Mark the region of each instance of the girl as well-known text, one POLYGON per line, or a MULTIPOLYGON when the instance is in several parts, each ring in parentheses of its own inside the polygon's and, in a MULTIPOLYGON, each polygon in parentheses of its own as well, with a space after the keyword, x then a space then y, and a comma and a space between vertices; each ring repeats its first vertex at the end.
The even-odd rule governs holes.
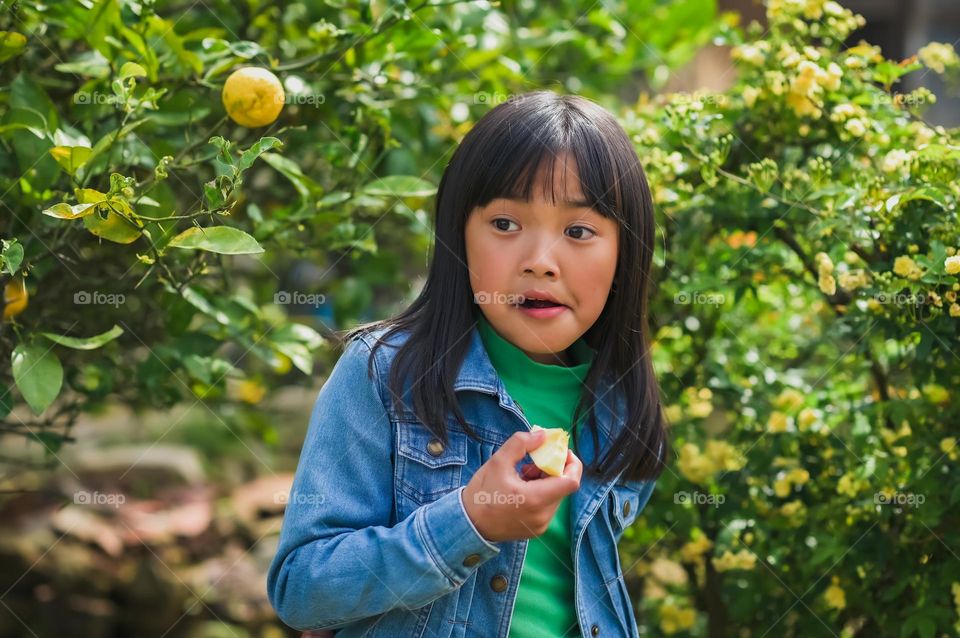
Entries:
POLYGON ((425 287, 410 307, 392 319, 359 327, 346 335, 346 347, 318 396, 291 491, 277 552, 268 573, 268 596, 282 620, 298 629, 338 629, 337 637, 524 637, 635 636, 639 633, 617 553, 618 539, 647 503, 666 456, 665 427, 648 347, 647 296, 655 233, 651 196, 639 160, 624 130, 606 110, 583 98, 542 91, 514 97, 488 112, 462 140, 443 175, 437 194, 435 247, 425 287), (531 424, 570 431, 570 446, 562 476, 549 476, 524 460, 545 438, 531 424))

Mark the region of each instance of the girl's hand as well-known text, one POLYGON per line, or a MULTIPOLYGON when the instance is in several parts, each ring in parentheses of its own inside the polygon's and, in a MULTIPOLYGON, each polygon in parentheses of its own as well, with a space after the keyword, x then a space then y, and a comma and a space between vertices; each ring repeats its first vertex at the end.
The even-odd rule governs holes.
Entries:
POLYGON ((530 465, 525 466, 523 478, 515 469, 517 463, 543 442, 545 435, 542 430, 533 432, 517 432, 510 437, 473 476, 463 491, 463 502, 469 518, 483 537, 492 542, 527 539, 539 536, 545 532, 559 505, 561 499, 579 489, 583 467, 581 461, 569 450, 562 476, 552 477, 530 465))

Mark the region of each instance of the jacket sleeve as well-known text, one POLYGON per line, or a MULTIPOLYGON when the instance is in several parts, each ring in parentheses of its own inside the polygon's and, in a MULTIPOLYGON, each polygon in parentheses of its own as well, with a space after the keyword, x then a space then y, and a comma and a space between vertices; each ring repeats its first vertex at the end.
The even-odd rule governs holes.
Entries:
POLYGON ((481 536, 468 517, 461 499, 462 487, 446 494, 391 527, 394 476, 392 427, 382 399, 380 371, 375 368, 372 380, 366 371, 370 348, 362 337, 350 341, 321 390, 313 409, 287 504, 278 547, 267 574, 267 591, 270 602, 283 622, 298 630, 335 628, 397 608, 416 609, 459 588, 478 567, 501 551, 481 536), (481 560, 464 561, 475 553, 481 560))

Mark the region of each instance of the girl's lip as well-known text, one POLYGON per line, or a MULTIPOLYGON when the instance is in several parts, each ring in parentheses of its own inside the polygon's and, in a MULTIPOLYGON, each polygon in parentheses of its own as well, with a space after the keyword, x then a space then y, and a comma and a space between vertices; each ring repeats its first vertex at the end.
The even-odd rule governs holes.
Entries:
POLYGON ((531 318, 540 319, 546 319, 555 317, 568 309, 566 306, 562 305, 538 308, 530 308, 518 305, 514 307, 531 318))

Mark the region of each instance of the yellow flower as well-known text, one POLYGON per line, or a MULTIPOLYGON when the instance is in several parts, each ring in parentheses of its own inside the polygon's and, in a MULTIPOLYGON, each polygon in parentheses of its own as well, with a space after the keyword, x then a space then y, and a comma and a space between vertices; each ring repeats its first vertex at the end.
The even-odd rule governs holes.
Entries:
POLYGON ((680 550, 681 557, 684 562, 691 563, 697 563, 701 560, 702 556, 712 548, 713 544, 701 531, 695 539, 684 544, 680 550))
POLYGON ((772 93, 777 96, 782 95, 786 87, 786 77, 781 71, 767 71, 764 75, 768 85, 772 93))
POLYGON ((797 418, 797 423, 799 431, 806 431, 817 421, 817 413, 811 408, 804 408, 799 414, 797 418))
POLYGON ((731 57, 734 59, 739 59, 749 64, 756 66, 763 66, 765 59, 765 55, 769 48, 768 42, 762 40, 752 44, 745 44, 735 47, 731 51, 731 57))
POLYGON ((866 132, 866 128, 862 120, 858 118, 854 118, 847 121, 844 126, 845 130, 855 137, 862 137, 866 132))
POLYGON ((788 419, 787 415, 779 411, 774 411, 770 416, 767 425, 767 431, 774 433, 780 433, 788 431, 788 419))
POLYGON ((818 267, 818 271, 821 273, 831 274, 834 269, 834 264, 828 255, 824 252, 818 252, 815 256, 815 261, 818 267))
POLYGON ((945 270, 947 274, 956 274, 960 273, 960 255, 954 255, 946 259, 944 263, 945 270))
POLYGON ((794 388, 785 388, 778 396, 773 399, 772 403, 776 408, 788 411, 795 411, 803 406, 804 396, 801 392, 794 388))
POLYGON ((844 590, 839 585, 839 579, 835 575, 832 579, 832 584, 825 590, 824 597, 828 606, 834 609, 840 610, 844 609, 846 605, 845 594, 844 590))
POLYGON ((786 498, 792 492, 792 486, 790 482, 787 478, 779 478, 774 483, 774 491, 777 497, 782 498, 786 498))
POLYGON ((665 603, 660 608, 660 626, 664 633, 668 634, 672 634, 692 628, 695 623, 696 617, 695 610, 688 608, 681 608, 669 603, 665 603))
POLYGON ((845 495, 852 498, 856 496, 860 488, 859 482, 852 476, 849 474, 843 474, 838 481, 837 488, 838 494, 845 495))
POLYGON ((909 167, 916 155, 915 151, 906 151, 899 149, 893 149, 886 154, 881 167, 883 171, 889 173, 897 171, 907 167, 909 173, 909 167))
POLYGON ((729 550, 725 550, 721 556, 712 558, 712 563, 715 569, 720 572, 736 569, 748 570, 755 568, 756 557, 753 553, 745 549, 734 553, 729 550))
POLYGON ((737 449, 724 441, 710 440, 706 442, 705 455, 718 470, 731 471, 736 471, 742 468, 745 463, 745 458, 742 457, 737 449))
POLYGON ((792 483, 796 485, 804 485, 809 479, 809 473, 806 469, 800 468, 793 468, 787 475, 787 479, 792 483))
POLYGON ((822 85, 829 90, 837 90, 840 86, 843 73, 841 67, 834 62, 829 63, 824 78, 823 76, 822 85))
POLYGON ((803 503, 798 500, 793 500, 781 506, 780 509, 781 514, 789 518, 795 517, 802 513, 803 509, 803 503))
POLYGON ((938 73, 943 75, 947 68, 960 64, 960 60, 952 45, 946 43, 932 42, 918 50, 918 56, 924 65, 938 73))
POLYGON ((743 94, 744 103, 748 108, 752 108, 761 92, 760 89, 750 86, 748 86, 743 89, 742 96, 743 94))
POLYGON ((839 282, 841 287, 847 290, 853 290, 868 285, 869 281, 869 277, 865 271, 861 269, 851 271, 842 273, 839 276, 839 282))
POLYGON ((902 277, 914 280, 919 279, 923 273, 922 269, 908 256, 900 256, 895 259, 893 270, 894 273, 902 277))
POLYGON ((818 279, 818 287, 825 295, 834 295, 836 292, 836 279, 831 275, 821 275, 818 279))
POLYGON ((712 476, 716 469, 710 459, 700 453, 699 447, 692 443, 686 443, 681 447, 677 463, 682 474, 690 481, 696 483, 704 483, 712 476))

